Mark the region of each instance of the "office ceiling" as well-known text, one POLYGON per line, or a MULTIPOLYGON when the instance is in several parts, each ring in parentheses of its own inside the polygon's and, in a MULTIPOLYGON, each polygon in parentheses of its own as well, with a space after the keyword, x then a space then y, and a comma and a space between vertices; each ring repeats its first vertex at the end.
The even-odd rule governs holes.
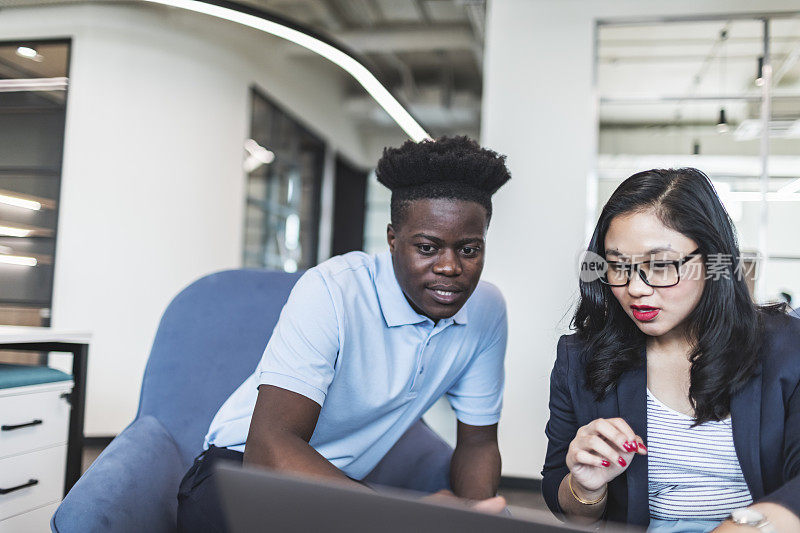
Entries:
MULTIPOLYGON (((764 26, 761 20, 722 20, 710 22, 691 22, 612 26, 601 26, 598 33, 598 51, 597 88, 602 101, 600 109, 601 122, 607 126, 633 126, 651 124, 716 125, 722 106, 732 126, 759 116, 761 87, 756 85, 759 59, 764 53, 764 26), (748 97, 752 100, 721 100, 720 96, 748 97)), ((774 119, 791 120, 800 119, 800 17, 771 19, 769 25, 774 94, 773 115, 774 119)))
MULTIPOLYGON (((360 55, 386 85, 408 105, 411 111, 432 134, 461 133, 478 133, 482 84, 482 69, 485 4, 482 0, 243 0, 250 4, 278 14, 332 37, 360 55)), ((350 81, 348 105, 350 112, 368 128, 395 127, 387 115, 377 108, 361 87, 350 81)))
MULTIPOLYGON (((479 129, 482 75, 483 39, 486 0, 238 0, 243 3, 269 11, 300 23, 320 33, 334 38, 361 56, 383 83, 390 88, 433 135, 464 133, 475 135, 479 129)), ((346 105, 351 114, 366 129, 397 129, 396 123, 348 76, 343 76, 350 96, 346 105)), ((81 3, 81 0, 0 0, 0 8, 53 4, 81 3)), ((286 52, 300 56, 312 54, 299 47, 290 47, 286 52)))
MULTIPOLYGON (((759 20, 720 20, 714 21, 646 24, 604 25, 599 28, 596 73, 601 127, 680 126, 715 126, 722 106, 733 128, 760 115, 759 88, 755 83, 759 57, 763 54, 763 23, 759 20), (719 96, 747 97, 751 100, 722 100, 719 96)), ((240 0, 245 3, 268 10, 330 36, 357 52, 434 135, 462 132, 475 134, 479 129, 482 83, 485 0, 240 0)), ((800 118, 800 17, 771 19, 770 26, 770 50, 775 80, 773 118, 785 125, 800 118)), ((347 107, 365 129, 397 128, 350 77, 343 76, 350 92, 347 107)), ((0 0, 0 7, 69 3, 77 0, 0 0)), ((543 83, 568 83, 569 65, 560 72, 542 73, 543 83)), ((288 53, 311 54, 297 46, 288 53)))

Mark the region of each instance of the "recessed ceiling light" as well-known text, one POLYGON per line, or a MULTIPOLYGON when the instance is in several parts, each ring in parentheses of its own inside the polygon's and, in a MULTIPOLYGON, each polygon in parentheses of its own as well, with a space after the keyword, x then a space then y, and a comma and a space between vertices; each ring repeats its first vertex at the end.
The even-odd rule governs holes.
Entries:
POLYGON ((16 49, 16 54, 22 57, 31 58, 35 57, 38 53, 35 49, 28 47, 21 46, 16 49))
POLYGON ((19 237, 26 237, 31 234, 31 230, 23 228, 8 226, 0 226, 0 235, 4 236, 19 237))
POLYGON ((23 46, 17 47, 16 53, 18 56, 35 61, 40 62, 43 60, 43 56, 38 53, 34 48, 23 46))
POLYGON ((42 206, 40 202, 19 197, 0 193, 0 203, 4 204, 36 211, 40 210, 42 206))
POLYGON ((0 254, 0 263, 13 265, 26 266, 35 266, 38 264, 38 260, 33 257, 22 256, 6 255, 0 254))

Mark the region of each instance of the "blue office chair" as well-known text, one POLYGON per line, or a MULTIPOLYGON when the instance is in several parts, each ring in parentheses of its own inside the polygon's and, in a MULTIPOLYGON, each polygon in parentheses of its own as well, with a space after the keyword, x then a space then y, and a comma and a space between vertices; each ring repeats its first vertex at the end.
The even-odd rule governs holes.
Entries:
MULTIPOLYGON (((207 276, 190 285, 174 298, 162 317, 144 374, 138 412, 134 420, 101 454, 70 491, 51 519, 51 530, 62 533, 127 532, 172 532, 176 530, 177 491, 181 479, 202 447, 203 439, 212 418, 221 405, 254 369, 278 319, 280 311, 299 275, 259 270, 228 270, 207 276)), ((449 465, 452 449, 422 422, 417 422, 399 441, 365 480, 372 483, 428 492, 448 487, 449 465)))

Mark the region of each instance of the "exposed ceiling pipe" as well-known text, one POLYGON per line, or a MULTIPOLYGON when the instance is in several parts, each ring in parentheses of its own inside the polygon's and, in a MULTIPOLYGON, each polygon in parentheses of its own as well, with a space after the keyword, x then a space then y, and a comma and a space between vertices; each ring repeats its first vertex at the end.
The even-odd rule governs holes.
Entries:
POLYGON ((483 45, 485 38, 485 0, 459 0, 459 3, 464 7, 474 34, 478 42, 472 49, 479 70, 483 71, 483 45))

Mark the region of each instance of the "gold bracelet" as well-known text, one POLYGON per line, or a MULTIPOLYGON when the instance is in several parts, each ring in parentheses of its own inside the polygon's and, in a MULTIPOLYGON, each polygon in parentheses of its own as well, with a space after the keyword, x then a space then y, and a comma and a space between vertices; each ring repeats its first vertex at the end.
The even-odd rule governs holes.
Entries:
POLYGON ((568 483, 571 493, 575 500, 584 505, 594 505, 601 502, 605 498, 607 494, 607 486, 603 493, 600 497, 594 500, 590 501, 584 500, 577 495, 572 485, 572 475, 571 471, 568 475, 568 483))

